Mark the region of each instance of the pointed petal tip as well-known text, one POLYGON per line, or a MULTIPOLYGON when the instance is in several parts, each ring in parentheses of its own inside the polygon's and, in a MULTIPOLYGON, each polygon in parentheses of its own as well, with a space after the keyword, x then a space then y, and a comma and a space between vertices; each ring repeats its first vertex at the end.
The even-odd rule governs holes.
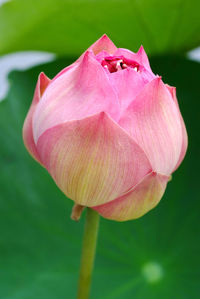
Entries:
POLYGON ((154 88, 158 88, 164 86, 164 84, 162 80, 162 77, 158 75, 150 82, 149 83, 148 85, 153 87, 154 88))
POLYGON ((44 72, 40 72, 39 77, 38 75, 38 79, 42 82, 45 82, 46 80, 50 80, 46 75, 44 72))
POLYGON ((102 42, 102 40, 106 42, 107 41, 108 42, 112 42, 112 41, 106 33, 105 33, 97 40, 100 41, 101 40, 102 42))
POLYGON ((88 49, 91 49, 95 55, 104 50, 111 54, 113 54, 117 49, 117 48, 110 38, 106 35, 108 34, 104 34, 88 49))
POLYGON ((168 85, 169 84, 165 84, 165 85, 170 93, 173 99, 175 100, 176 98, 176 87, 168 85))
POLYGON ((101 38, 108 39, 110 40, 110 39, 106 33, 105 33, 101 36, 100 40, 101 38))
POLYGON ((143 45, 141 43, 141 45, 137 53, 138 54, 148 59, 148 57, 143 45))
POLYGON ((43 94, 44 92, 51 80, 46 76, 44 72, 41 72, 38 77, 38 84, 39 98, 40 100, 40 98, 43 94))
POLYGON ((141 52, 145 52, 146 55, 146 53, 144 49, 143 45, 141 45, 137 53, 138 54, 143 53, 141 52))
POLYGON ((162 76, 158 75, 157 76, 156 78, 158 82, 162 81, 162 76))
POLYGON ((92 50, 88 49, 88 51, 87 49, 83 55, 83 60, 81 61, 87 61, 90 54, 91 54, 92 50))
POLYGON ((151 70, 150 63, 149 65, 149 60, 144 48, 143 45, 141 45, 137 53, 135 54, 138 55, 140 62, 141 63, 149 70, 151 70))

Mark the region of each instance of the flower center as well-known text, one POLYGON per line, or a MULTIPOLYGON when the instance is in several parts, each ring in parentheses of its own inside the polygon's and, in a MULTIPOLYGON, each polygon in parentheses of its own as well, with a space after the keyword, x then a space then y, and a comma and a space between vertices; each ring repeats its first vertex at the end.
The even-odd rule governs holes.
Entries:
POLYGON ((140 66, 137 62, 126 58, 122 56, 107 56, 109 57, 104 57, 104 58, 101 63, 102 66, 107 69, 111 73, 115 72, 129 68, 133 68, 136 72, 139 72, 140 66))

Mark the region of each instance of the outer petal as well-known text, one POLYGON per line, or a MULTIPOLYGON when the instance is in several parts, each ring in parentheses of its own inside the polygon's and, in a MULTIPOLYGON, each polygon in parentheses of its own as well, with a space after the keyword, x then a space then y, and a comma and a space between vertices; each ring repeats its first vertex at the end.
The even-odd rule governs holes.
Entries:
POLYGON ((179 159, 182 146, 182 128, 178 109, 171 96, 168 90, 160 78, 156 78, 145 86, 143 90, 127 109, 121 119, 119 123, 123 128, 125 128, 141 147, 145 152, 151 163, 154 171, 166 175, 170 175, 174 169, 179 159))
POLYGON ((166 176, 160 175, 153 172, 146 176, 142 181, 126 194, 108 203, 94 207, 92 208, 99 212, 103 217, 114 220, 120 221, 124 221, 138 218, 142 216, 150 210, 154 208, 159 202, 164 193, 168 179, 170 179, 166 176))
POLYGON ((93 52, 87 52, 80 63, 59 77, 49 85, 34 114, 33 123, 34 139, 36 143, 40 135, 50 128, 61 123, 68 121, 80 119, 105 111, 115 120, 119 119, 120 109, 119 110, 118 98, 108 78, 106 73, 94 56, 93 52))
POLYGON ((35 144, 33 137, 32 122, 33 114, 40 99, 46 88, 50 82, 51 81, 44 73, 40 73, 37 83, 34 95, 33 100, 25 120, 23 127, 23 137, 24 143, 26 147, 29 152, 37 161, 41 163, 40 160, 35 144))
POLYGON ((144 46, 141 46, 137 53, 135 53, 127 49, 119 48, 115 53, 115 55, 121 55, 127 58, 135 61, 142 65, 149 71, 153 74, 151 70, 151 69, 147 55, 143 47, 144 46))
MULTIPOLYGON (((188 145, 188 138, 186 129, 183 118, 182 117, 181 113, 179 113, 180 115, 182 130, 182 135, 183 139, 182 143, 182 147, 179 159, 177 165, 175 167, 174 171, 178 168, 182 161, 185 156, 188 145)), ((172 87, 166 84, 166 86, 170 92, 172 96, 174 101, 176 104, 179 111, 180 112, 178 103, 176 95, 176 88, 174 87, 172 87)))
POLYGON ((90 46, 88 50, 92 50, 95 55, 102 51, 105 51, 109 53, 110 54, 114 54, 114 53, 117 49, 117 48, 114 44, 105 33, 101 38, 96 41, 92 46, 90 46))
POLYGON ((42 162, 50 173, 59 187, 66 195, 79 204, 89 206, 94 206, 111 201, 131 188, 141 180, 145 175, 151 171, 151 166, 143 151, 126 133, 104 113, 103 113, 77 121, 68 122, 57 126, 48 130, 39 138, 37 146, 42 162))

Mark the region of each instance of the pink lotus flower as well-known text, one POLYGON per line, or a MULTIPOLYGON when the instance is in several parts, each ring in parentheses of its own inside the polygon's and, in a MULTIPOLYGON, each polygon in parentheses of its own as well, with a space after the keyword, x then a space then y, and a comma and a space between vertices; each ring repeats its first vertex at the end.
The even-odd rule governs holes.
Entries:
POLYGON ((89 48, 77 61, 60 72, 56 77, 51 80, 41 73, 38 80, 32 104, 25 121, 23 129, 23 136, 25 145, 32 156, 47 169, 60 189, 77 204, 90 207, 97 211, 104 217, 120 221, 138 218, 156 206, 160 200, 164 192, 170 176, 179 166, 185 155, 187 144, 187 136, 185 126, 179 110, 175 88, 164 84, 159 76, 153 74, 146 54, 142 46, 136 54, 126 49, 117 48, 105 34, 89 48))

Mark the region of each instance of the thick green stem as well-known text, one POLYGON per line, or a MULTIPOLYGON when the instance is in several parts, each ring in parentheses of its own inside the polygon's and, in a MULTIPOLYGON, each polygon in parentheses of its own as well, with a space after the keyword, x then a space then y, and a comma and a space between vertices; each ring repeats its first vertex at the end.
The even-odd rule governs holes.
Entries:
POLYGON ((77 299, 88 299, 89 297, 91 282, 93 268, 95 255, 97 238, 99 225, 99 214, 95 211, 89 208, 87 208, 86 219, 83 239, 82 256, 81 258, 80 273, 77 299))

